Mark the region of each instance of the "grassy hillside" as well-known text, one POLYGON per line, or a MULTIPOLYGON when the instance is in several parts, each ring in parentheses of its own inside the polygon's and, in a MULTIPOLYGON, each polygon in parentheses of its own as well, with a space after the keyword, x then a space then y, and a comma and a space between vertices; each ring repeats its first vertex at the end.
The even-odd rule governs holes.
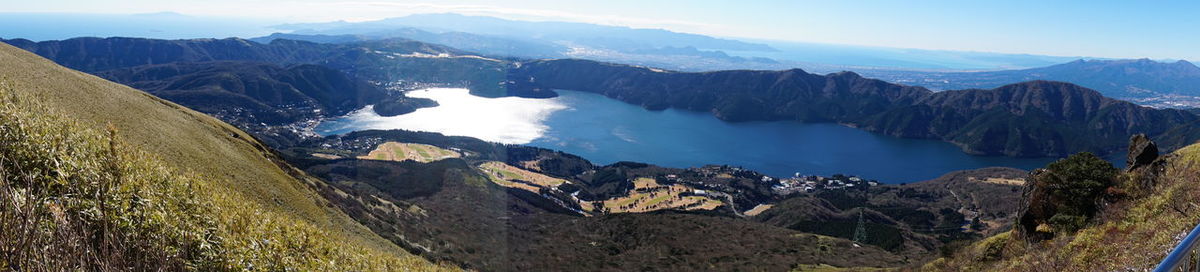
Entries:
POLYGON ((847 239, 810 234, 732 217, 668 211, 649 213, 627 213, 581 216, 560 207, 549 199, 521 189, 501 187, 493 183, 470 162, 471 158, 452 158, 431 162, 339 159, 308 167, 306 171, 331 181, 329 189, 340 188, 346 193, 325 193, 328 197, 356 218, 382 235, 429 259, 447 261, 483 271, 735 271, 740 270, 785 271, 797 264, 826 264, 841 267, 884 267, 902 265, 904 258, 872 246, 857 247, 847 239))
POLYGON ((1123 172, 1117 176, 1117 184, 1104 194, 1122 196, 1105 202, 1103 208, 1087 226, 1074 233, 1059 233, 1050 239, 1037 242, 1027 242, 1014 232, 1006 232, 965 247, 951 258, 939 259, 923 266, 921 270, 930 271, 1136 271, 1152 269, 1200 219, 1200 207, 1194 205, 1200 198, 1200 144, 1194 144, 1166 156, 1162 172, 1149 172, 1143 171, 1123 172), (1140 181, 1153 180, 1147 185, 1140 181))
POLYGON ((756 221, 800 231, 852 240, 861 210, 864 218, 866 238, 863 242, 906 256, 918 264, 936 258, 938 254, 959 244, 972 242, 993 233, 1009 230, 1021 195, 1019 186, 991 183, 980 180, 1001 178, 1024 179, 1027 171, 1009 168, 986 168, 952 172, 932 180, 903 185, 884 185, 871 187, 867 190, 837 190, 790 198, 777 202, 775 206, 752 218, 756 221), (978 224, 963 224, 977 220, 978 224))
MULTIPOLYGON (((26 208, 33 214, 51 214, 36 221, 46 228, 28 228, 35 233, 18 237, 49 237, 50 241, 69 239, 50 234, 65 231, 54 227, 78 225, 83 232, 89 224, 115 236, 131 237, 124 242, 152 244, 141 247, 143 253, 159 254, 173 266, 237 269, 263 269, 282 268, 356 270, 418 269, 435 268, 421 259, 408 254, 330 206, 306 184, 319 182, 287 165, 249 135, 215 119, 133 89, 65 68, 32 54, 7 45, 0 45, 0 87, 6 100, 4 108, 4 161, 11 163, 42 162, 17 168, 5 163, 3 185, 17 200, 34 201, 32 206, 4 206, 7 216, 26 208), (113 132, 107 141, 96 132, 105 129, 113 132), (97 194, 91 201, 85 193, 99 191, 112 195, 97 194), (123 209, 114 209, 100 203, 114 203, 123 209)), ((100 249, 79 251, 102 257, 119 255, 100 254, 103 248, 125 248, 114 239, 80 234, 80 241, 65 241, 84 248, 86 239, 110 242, 92 244, 100 249)), ((27 258, 40 267, 35 255, 21 255, 17 247, 4 247, 5 264, 11 268, 27 258)), ((59 252, 42 252, 44 261, 54 261, 59 252)), ((9 226, 32 225, 31 221, 9 226)), ((78 267, 67 262, 61 267, 78 267)), ((9 242, 21 239, 0 239, 9 242)))
POLYGON ((904 185, 857 186, 853 189, 779 196, 772 193, 760 174, 720 166, 686 169, 666 168, 629 161, 600 167, 573 155, 525 146, 510 146, 426 132, 367 130, 313 141, 280 152, 297 166, 329 183, 328 187, 341 192, 320 192, 360 222, 417 254, 436 260, 445 260, 486 271, 629 270, 754 270, 773 271, 843 267, 893 267, 924 264, 944 250, 1009 228, 1022 188, 1011 182, 1025 178, 1027 171, 1002 167, 954 172, 935 180, 904 185), (425 162, 363 159, 400 143, 429 145, 460 152, 461 157, 425 162), (684 201, 699 198, 723 204, 714 210, 690 212, 684 201), (860 209, 865 211, 867 238, 857 247, 852 243, 860 209), (749 219, 736 213, 766 202, 775 206, 749 219), (705 186, 707 193, 700 195, 679 187, 705 186), (593 208, 608 203, 608 211, 593 208), (977 217, 979 224, 964 225, 977 217), (587 211, 587 217, 572 209, 587 211))

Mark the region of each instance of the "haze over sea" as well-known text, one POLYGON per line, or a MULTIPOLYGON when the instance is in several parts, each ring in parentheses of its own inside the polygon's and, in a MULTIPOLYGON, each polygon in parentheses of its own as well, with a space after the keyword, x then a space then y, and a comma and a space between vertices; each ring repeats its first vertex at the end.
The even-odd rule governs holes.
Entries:
MULTIPOLYGON (((670 167, 691 167, 713 164, 740 166, 774 176, 848 174, 889 183, 915 182, 935 178, 950 171, 997 166, 1031 169, 1043 166, 1055 158, 1024 158, 967 155, 952 144, 933 140, 893 138, 835 124, 811 124, 785 121, 732 123, 719 120, 707 113, 678 110, 651 111, 593 93, 559 90, 560 97, 546 99, 512 98, 486 98, 470 95, 466 89, 440 88, 407 92, 407 96, 434 99, 440 106, 420 109, 413 113, 391 117, 381 117, 368 107, 343 117, 325 121, 316 128, 320 135, 340 134, 366 129, 399 129, 436 132, 510 144, 522 144, 558 150, 579 155, 597 164, 607 164, 619 161, 636 161, 670 167)), ((1120 162, 1119 155, 1109 160, 1120 162)))

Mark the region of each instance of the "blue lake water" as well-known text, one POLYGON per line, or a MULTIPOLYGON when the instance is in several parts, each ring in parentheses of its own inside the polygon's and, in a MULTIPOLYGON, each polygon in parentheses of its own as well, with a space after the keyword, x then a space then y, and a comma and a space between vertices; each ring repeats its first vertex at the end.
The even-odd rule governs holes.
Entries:
POLYGON ((1022 158, 968 155, 949 143, 932 140, 894 138, 834 124, 810 124, 795 122, 756 122, 730 123, 719 120, 707 113, 678 110, 651 111, 596 94, 573 91, 559 91, 560 97, 550 99, 501 98, 492 99, 469 96, 464 89, 436 89, 408 94, 438 100, 441 106, 394 117, 380 117, 368 109, 322 123, 316 131, 324 135, 345 133, 353 130, 398 128, 439 132, 450 135, 470 136, 492 141, 530 145, 577 154, 598 164, 607 164, 619 161, 636 161, 671 167, 690 167, 708 164, 723 164, 740 166, 775 176, 789 176, 797 172, 807 175, 849 174, 890 183, 911 182, 932 179, 951 171, 996 166, 1031 169, 1043 166, 1055 158, 1022 158))

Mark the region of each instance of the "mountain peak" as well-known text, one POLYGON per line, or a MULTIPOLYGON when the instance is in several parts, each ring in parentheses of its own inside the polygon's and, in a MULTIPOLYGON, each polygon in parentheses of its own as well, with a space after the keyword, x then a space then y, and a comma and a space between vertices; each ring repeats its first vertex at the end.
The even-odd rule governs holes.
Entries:
POLYGON ((1082 91, 1086 93, 1092 93, 1098 96, 1102 96, 1098 92, 1076 84, 1062 81, 1044 80, 1033 80, 1009 84, 996 88, 998 90, 1010 90, 1017 89, 1035 91, 1055 90, 1068 91, 1082 91))
POLYGON ((1173 63, 1174 65, 1182 67, 1186 67, 1194 69, 1200 69, 1200 67, 1198 67, 1192 63, 1188 61, 1184 60, 1179 60, 1173 63))
POLYGON ((1123 69, 1130 68, 1142 70, 1149 69, 1163 70, 1165 71, 1183 69, 1179 71, 1196 71, 1200 72, 1200 68, 1185 60, 1180 60, 1172 62, 1154 60, 1147 58, 1140 58, 1138 59, 1114 59, 1110 60, 1100 59, 1082 59, 1062 64, 1041 68, 1028 69, 1032 71, 1043 71, 1049 69, 1099 69, 1114 68, 1123 69))
POLYGON ((830 74, 827 76, 842 78, 862 78, 862 76, 857 73, 850 71, 841 71, 839 72, 830 74))

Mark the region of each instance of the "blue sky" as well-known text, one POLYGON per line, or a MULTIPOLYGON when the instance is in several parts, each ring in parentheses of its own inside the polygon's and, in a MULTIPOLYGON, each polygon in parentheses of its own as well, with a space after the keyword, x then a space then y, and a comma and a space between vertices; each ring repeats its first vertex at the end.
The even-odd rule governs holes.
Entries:
POLYGON ((367 0, 217 0, 195 1, 139 0, 115 1, 79 0, 10 1, 0 8, 0 12, 144 13, 168 11, 199 16, 250 17, 280 22, 312 22, 338 20, 362 21, 420 13, 446 12, 503 17, 508 19, 570 21, 662 29, 729 37, 893 47, 1075 56, 1200 60, 1200 1, 1043 1, 1025 0, 987 1, 958 0, 954 1, 836 1, 832 0, 814 1, 655 1, 645 0, 567 1, 560 0, 498 1, 453 0, 445 1, 367 0))

